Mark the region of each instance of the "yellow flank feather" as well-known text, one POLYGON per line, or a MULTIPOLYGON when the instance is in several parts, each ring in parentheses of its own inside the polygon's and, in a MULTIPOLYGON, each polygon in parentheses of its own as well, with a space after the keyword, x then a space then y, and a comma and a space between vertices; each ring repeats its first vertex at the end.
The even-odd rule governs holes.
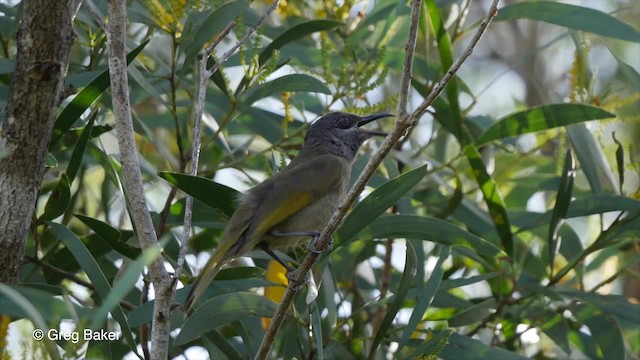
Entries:
POLYGON ((296 192, 290 194, 277 208, 265 217, 257 228, 253 233, 252 236, 261 236, 280 223, 312 202, 313 196, 311 192, 296 192))

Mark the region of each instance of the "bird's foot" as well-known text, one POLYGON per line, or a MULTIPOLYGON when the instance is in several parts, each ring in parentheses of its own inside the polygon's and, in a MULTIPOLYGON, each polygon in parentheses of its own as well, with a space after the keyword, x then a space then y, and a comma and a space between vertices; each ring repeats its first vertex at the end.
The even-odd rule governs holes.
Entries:
POLYGON ((296 271, 294 270, 292 271, 287 271, 286 276, 289 281, 293 284, 292 286, 292 290, 297 291, 298 291, 308 284, 309 281, 306 276, 302 280, 298 281, 296 278, 296 271))
POLYGON ((308 247, 309 251, 315 254, 320 254, 324 252, 329 252, 333 250, 333 238, 330 238, 326 245, 321 249, 317 249, 318 241, 320 233, 318 233, 318 235, 313 237, 308 247))

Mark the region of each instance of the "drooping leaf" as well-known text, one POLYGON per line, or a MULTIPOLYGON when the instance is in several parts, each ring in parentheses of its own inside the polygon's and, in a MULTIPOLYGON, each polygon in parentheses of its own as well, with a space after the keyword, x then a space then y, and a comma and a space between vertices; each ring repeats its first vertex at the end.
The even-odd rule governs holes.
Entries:
POLYGON ((204 333, 214 329, 222 325, 227 324, 251 315, 261 317, 271 317, 277 308, 277 304, 261 295, 250 293, 232 293, 218 296, 206 302, 197 308, 186 321, 174 342, 175 345, 179 345, 184 344, 204 333))
POLYGON ((344 242, 349 240, 402 198, 427 174, 427 164, 408 172, 388 181, 384 184, 380 186, 359 203, 347 217, 338 232, 338 235, 341 241, 339 247, 344 242))
POLYGON ((397 290, 396 290, 394 299, 391 304, 387 307, 387 311, 383 320, 374 339, 369 353, 368 360, 374 359, 377 352, 378 347, 386 335, 390 328, 394 319, 401 308, 410 287, 414 282, 416 274, 416 269, 417 265, 415 251, 410 242, 406 242, 406 246, 405 267, 397 290))
MULTIPOLYGON (((80 265, 89 278, 94 287, 96 292, 103 302, 107 299, 112 289, 104 274, 93 256, 78 237, 66 227, 60 224, 50 222, 49 225, 70 251, 75 259, 80 265)), ((136 342, 133 337, 132 332, 122 309, 118 303, 111 312, 112 316, 120 325, 122 330, 122 334, 133 352, 137 354, 136 342)))
POLYGON ((185 46, 185 62, 191 61, 202 49, 207 42, 212 40, 219 33, 232 21, 245 10, 249 7, 248 2, 244 0, 237 0, 225 4, 213 10, 204 21, 194 28, 192 40, 185 46))
POLYGON ((63 172, 59 181, 53 190, 46 204, 44 213, 41 215, 40 220, 52 220, 64 214, 69 206, 71 196, 69 179, 67 177, 63 172))
POLYGON ((615 115, 608 112, 597 107, 579 104, 553 104, 534 108, 508 115, 500 119, 484 133, 481 136, 476 142, 478 146, 492 141, 524 134, 551 129, 556 127, 565 126, 587 121, 615 117, 615 115))
POLYGON ((550 276, 551 278, 553 275, 554 263, 556 253, 559 251, 558 237, 559 237, 558 231, 563 219, 565 218, 572 198, 573 190, 573 184, 575 176, 575 164, 571 150, 569 149, 566 153, 561 179, 556 196, 556 203, 553 210, 549 227, 548 237, 550 276))
POLYGON ((474 145, 471 144, 466 146, 464 150, 483 195, 486 204, 494 224, 500 237, 503 248, 508 255, 513 256, 513 240, 511 232, 510 223, 503 198, 493 178, 487 172, 486 166, 482 160, 481 156, 478 150, 474 145))
MULTIPOLYGON (((66 131, 70 129, 77 119, 97 100, 110 85, 109 69, 105 70, 88 85, 78 93, 75 97, 65 108, 60 114, 56 120, 53 131, 51 141, 49 145, 49 149, 53 148, 61 138, 66 131)), ((149 40, 146 40, 136 48, 127 54, 127 65, 133 61, 149 42, 149 40)))
POLYGON ((247 92, 242 100, 242 104, 246 109, 259 100, 270 96, 274 94, 279 94, 283 92, 315 92, 329 95, 331 92, 323 82, 312 76, 304 74, 289 74, 270 81, 254 86, 249 90, 247 92))
POLYGON ((238 192, 231 188, 205 178, 192 176, 186 174, 167 172, 159 172, 158 176, 162 178, 191 196, 214 209, 219 209, 229 216, 233 214, 235 208, 234 206, 238 192))
POLYGON ((506 254, 488 241, 466 231, 447 221, 435 218, 412 215, 390 215, 380 217, 373 222, 366 228, 358 234, 357 239, 363 241, 375 238, 379 239, 396 238, 417 239, 430 241, 444 245, 459 245, 467 247, 486 257, 490 258, 503 256, 506 254))
POLYGON ((542 21, 566 27, 572 29, 584 31, 612 38, 636 42, 640 42, 640 33, 631 26, 606 13, 593 9, 569 4, 546 1, 537 1, 535 2, 529 2, 511 3, 501 8, 494 20, 498 21, 522 18, 539 21, 542 21))
POLYGON ((121 254, 133 260, 137 258, 141 252, 141 250, 122 241, 122 236, 121 232, 110 225, 97 219, 78 214, 73 215, 88 226, 97 234, 99 238, 106 242, 112 248, 121 254))

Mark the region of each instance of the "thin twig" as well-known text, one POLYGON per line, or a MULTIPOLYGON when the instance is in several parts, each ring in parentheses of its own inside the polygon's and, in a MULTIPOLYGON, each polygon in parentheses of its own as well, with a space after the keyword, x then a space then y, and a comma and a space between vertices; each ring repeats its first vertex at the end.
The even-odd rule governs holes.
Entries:
MULTIPOLYGON (((113 113, 116 120, 116 127, 123 177, 123 185, 136 232, 143 251, 159 245, 151 216, 147 205, 136 144, 134 136, 129 95, 127 63, 126 58, 126 4, 124 0, 109 0, 108 5, 109 24, 108 31, 109 70, 113 107, 113 113)), ((164 265, 164 260, 160 255, 149 266, 149 276, 154 288, 155 296, 153 318, 151 329, 151 352, 150 356, 152 360, 167 360, 171 326, 171 306, 174 302, 175 294, 170 277, 164 265)))
POLYGON ((105 21, 104 18, 100 12, 100 11, 94 3, 93 0, 85 0, 83 1, 86 6, 87 10, 94 20, 106 34, 108 30, 108 26, 105 21))
POLYGON ((279 5, 280 0, 275 0, 273 3, 256 23, 254 26, 249 29, 249 30, 241 40, 229 50, 223 54, 213 66, 209 70, 209 76, 211 75, 235 53, 239 47, 243 45, 257 30, 264 21, 279 5))
MULTIPOLYGON (((201 125, 204 109, 208 81, 210 76, 223 64, 230 58, 230 56, 252 36, 262 24, 267 17, 278 7, 279 0, 276 0, 272 5, 238 43, 228 51, 209 69, 207 69, 207 62, 209 57, 217 45, 222 41, 235 25, 235 21, 230 22, 205 50, 203 55, 199 61, 199 84, 197 93, 196 108, 192 138, 192 153, 191 160, 190 175, 196 176, 198 172, 199 158, 201 147, 201 125)), ((186 254, 187 241, 191 230, 193 211, 193 198, 187 195, 186 199, 183 232, 179 254, 176 264, 173 281, 173 286, 175 287, 183 268, 186 254)))
MULTIPOLYGON (((469 45, 459 59, 455 61, 451 67, 421 105, 411 115, 407 114, 406 105, 408 101, 409 88, 411 78, 421 0, 413 0, 411 5, 412 11, 411 20, 405 55, 405 59, 398 105, 398 118, 391 133, 385 139, 379 149, 372 157, 343 202, 337 209, 329 221, 319 238, 317 248, 325 248, 350 207, 360 194, 378 166, 406 131, 410 127, 415 125, 420 118, 448 83, 464 61, 469 56, 491 20, 497 13, 497 5, 500 0, 493 0, 489 13, 482 22, 476 34, 469 45)), ((301 263, 295 274, 295 278, 288 286, 278 308, 264 337, 255 359, 267 359, 279 330, 283 323, 288 309, 297 291, 294 284, 299 284, 304 281, 306 275, 316 261, 318 254, 310 252, 301 263)))

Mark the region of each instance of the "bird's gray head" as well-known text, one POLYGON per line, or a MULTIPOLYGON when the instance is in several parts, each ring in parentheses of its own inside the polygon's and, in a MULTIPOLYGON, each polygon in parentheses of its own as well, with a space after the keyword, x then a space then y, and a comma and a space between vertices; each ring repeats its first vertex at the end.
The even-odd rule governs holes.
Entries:
POLYGON ((352 161, 360 147, 365 141, 373 136, 386 136, 386 133, 359 128, 368 123, 381 118, 392 116, 392 114, 376 114, 363 117, 353 114, 337 112, 332 112, 323 116, 314 123, 308 131, 306 135, 302 152, 304 154, 330 154, 343 157, 349 161, 352 161))

